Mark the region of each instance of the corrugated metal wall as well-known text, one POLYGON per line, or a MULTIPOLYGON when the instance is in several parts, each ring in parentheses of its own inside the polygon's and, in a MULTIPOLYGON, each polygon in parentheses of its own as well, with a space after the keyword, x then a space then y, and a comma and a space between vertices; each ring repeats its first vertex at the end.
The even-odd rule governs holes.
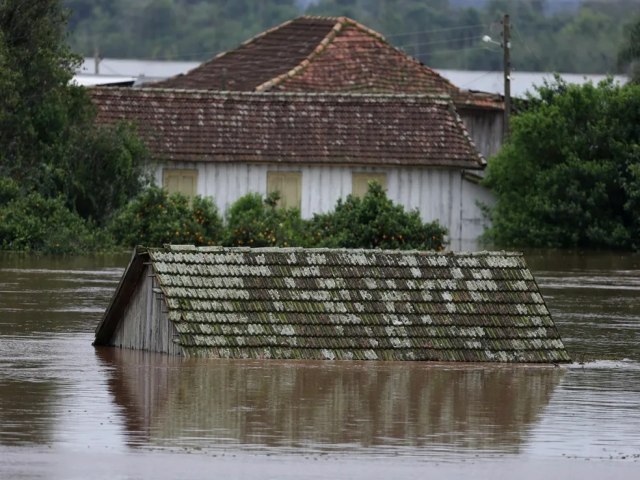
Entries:
MULTIPOLYGON (((212 197, 222 213, 241 196, 250 192, 267 193, 267 171, 296 171, 302 173, 301 213, 304 218, 309 218, 315 213, 327 212, 333 209, 338 199, 346 197, 352 190, 351 172, 385 172, 387 176, 388 195, 394 201, 410 209, 418 208, 424 221, 437 220, 449 229, 451 241, 475 240, 482 231, 483 219, 477 200, 484 201, 489 194, 483 187, 472 185, 464 177, 461 170, 430 168, 398 168, 334 167, 203 163, 176 162, 166 165, 170 168, 193 168, 198 170, 198 191, 200 195, 212 197)), ((162 167, 156 173, 156 183, 162 186, 162 167)))
POLYGON ((458 109, 458 112, 477 149, 487 159, 497 153, 501 148, 503 141, 503 111, 498 110, 458 109))

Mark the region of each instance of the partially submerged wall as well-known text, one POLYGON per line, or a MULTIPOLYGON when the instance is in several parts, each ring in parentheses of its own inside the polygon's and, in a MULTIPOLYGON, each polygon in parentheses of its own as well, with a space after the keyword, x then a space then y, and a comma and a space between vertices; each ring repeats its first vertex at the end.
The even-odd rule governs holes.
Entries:
POLYGON ((146 266, 143 271, 124 310, 122 318, 118 323, 109 345, 126 348, 159 352, 174 355, 180 355, 182 351, 181 347, 173 340, 178 338, 175 327, 168 319, 168 310, 153 274, 151 266, 146 266))

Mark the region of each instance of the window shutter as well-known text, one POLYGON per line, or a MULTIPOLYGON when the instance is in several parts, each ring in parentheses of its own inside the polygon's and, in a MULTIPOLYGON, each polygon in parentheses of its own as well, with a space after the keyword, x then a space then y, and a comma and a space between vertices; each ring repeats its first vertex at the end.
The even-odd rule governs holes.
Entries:
POLYGON ((180 193, 188 197, 194 197, 197 193, 197 179, 198 171, 194 169, 167 169, 169 168, 163 170, 163 186, 169 194, 176 193, 180 193))
POLYGON ((385 191, 387 188, 387 184, 386 173, 370 172, 354 172, 352 175, 352 195, 359 197, 363 197, 367 193, 369 182, 374 181, 380 184, 385 191))
POLYGON ((301 172, 267 172, 267 193, 279 192, 280 198, 278 205, 285 208, 300 208, 301 204, 301 172))

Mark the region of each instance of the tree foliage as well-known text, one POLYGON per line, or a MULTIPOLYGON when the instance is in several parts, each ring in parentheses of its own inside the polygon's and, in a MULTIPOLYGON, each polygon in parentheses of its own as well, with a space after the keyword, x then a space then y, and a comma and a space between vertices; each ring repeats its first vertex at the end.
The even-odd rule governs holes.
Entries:
POLYGON ((308 3, 305 11, 296 0, 139 0, 135 2, 120 0, 64 0, 74 13, 71 22, 72 44, 76 52, 92 57, 96 46, 105 57, 205 60, 222 51, 234 48, 245 40, 267 29, 304 13, 333 16, 347 15, 385 34, 390 42, 432 67, 486 70, 502 69, 502 56, 498 46, 481 42, 482 36, 488 34, 499 42, 502 28, 500 23, 503 14, 510 13, 513 27, 512 48, 513 68, 523 71, 550 71, 590 73, 614 72, 617 68, 616 56, 623 38, 623 30, 630 13, 637 10, 637 0, 588 1, 578 0, 558 3, 551 0, 493 0, 472 2, 457 0, 323 0, 308 3))
POLYGON ((2 157, 0 174, 32 183, 34 171, 42 175, 39 168, 42 163, 50 163, 57 154, 56 150, 69 134, 69 121, 75 117, 84 118, 80 89, 68 86, 78 59, 72 55, 65 43, 65 15, 56 0, 4 0, 0 5, 0 86, 0 150, 2 157))
POLYGON ((223 234, 222 220, 214 203, 209 199, 196 197, 191 201, 182 194, 168 194, 166 190, 151 186, 141 193, 115 215, 108 227, 117 244, 129 247, 143 244, 147 246, 161 246, 165 244, 178 244, 211 245, 218 244, 223 234))
POLYGON ((33 251, 54 254, 77 254, 108 250, 113 246, 108 236, 95 226, 67 208, 62 198, 46 198, 35 191, 24 196, 15 182, 6 178, 0 178, 0 250, 23 251, 33 251))
POLYGON ((94 108, 85 90, 70 83, 79 59, 72 54, 66 42, 66 13, 59 0, 3 0, 0 4, 0 176, 14 179, 24 194, 35 191, 48 198, 62 198, 67 207, 102 224, 113 211, 122 205, 144 185, 145 150, 129 127, 99 128, 94 125, 94 108))
POLYGON ((406 212, 403 206, 392 202, 378 183, 371 182, 368 191, 362 198, 350 195, 344 200, 339 200, 334 210, 325 214, 316 214, 310 222, 309 229, 310 245, 324 247, 400 249, 438 250, 444 249, 444 237, 448 231, 437 222, 423 223, 417 210, 406 212))
POLYGON ((532 98, 529 110, 513 119, 511 137, 500 153, 489 162, 487 183, 496 194, 497 204, 491 213, 493 226, 489 233, 493 240, 502 245, 553 247, 597 247, 640 248, 640 85, 616 86, 610 80, 597 85, 588 84, 583 86, 568 85, 557 80, 552 84, 539 88, 539 99, 532 98))
POLYGON ((298 209, 292 208, 277 208, 278 194, 271 194, 264 198, 259 194, 251 193, 240 198, 230 206, 226 216, 226 231, 224 244, 228 246, 244 246, 255 247, 276 246, 283 247, 304 245, 305 226, 298 209))

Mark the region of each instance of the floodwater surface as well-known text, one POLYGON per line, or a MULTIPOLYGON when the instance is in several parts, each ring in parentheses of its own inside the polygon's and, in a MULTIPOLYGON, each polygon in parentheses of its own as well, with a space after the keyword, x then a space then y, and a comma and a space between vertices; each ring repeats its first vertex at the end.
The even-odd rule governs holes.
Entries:
POLYGON ((0 478, 91 478, 120 479, 211 478, 215 476, 234 478, 423 478, 431 473, 450 478, 638 478, 640 470, 640 257, 631 255, 532 252, 526 256, 569 351, 576 362, 568 367, 372 362, 247 361, 183 359, 126 350, 91 347, 92 335, 126 264, 128 257, 44 258, 0 255, 0 478))

